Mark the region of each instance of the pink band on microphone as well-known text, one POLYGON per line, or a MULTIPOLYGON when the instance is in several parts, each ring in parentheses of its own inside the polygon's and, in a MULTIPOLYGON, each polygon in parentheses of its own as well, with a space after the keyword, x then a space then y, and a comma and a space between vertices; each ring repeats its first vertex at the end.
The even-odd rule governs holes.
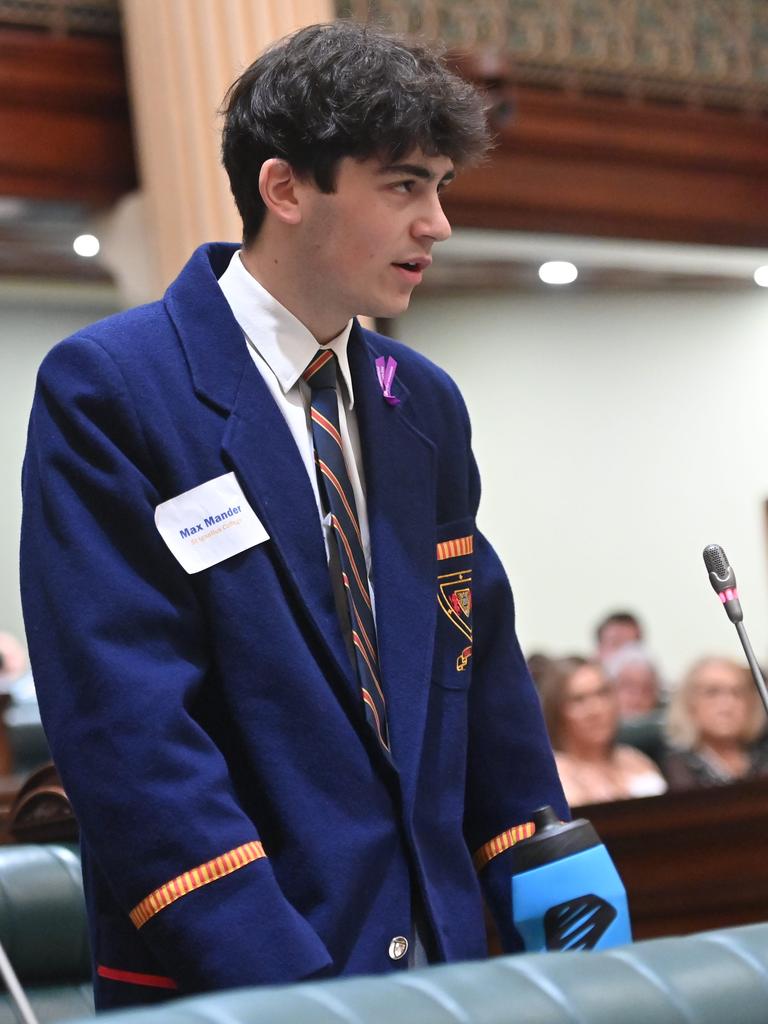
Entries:
POLYGON ((722 603, 724 604, 728 601, 734 600, 738 600, 738 593, 737 589, 729 589, 719 593, 718 596, 722 603))

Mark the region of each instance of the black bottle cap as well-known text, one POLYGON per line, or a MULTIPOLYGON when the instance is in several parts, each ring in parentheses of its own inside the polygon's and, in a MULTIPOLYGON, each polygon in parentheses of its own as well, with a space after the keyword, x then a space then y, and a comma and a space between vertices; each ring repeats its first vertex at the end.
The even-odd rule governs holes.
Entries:
POLYGON ((551 806, 546 806, 536 810, 532 817, 536 830, 532 836, 518 842, 512 849, 514 874, 540 867, 602 844, 592 824, 587 819, 579 819, 569 822, 561 822, 551 806))

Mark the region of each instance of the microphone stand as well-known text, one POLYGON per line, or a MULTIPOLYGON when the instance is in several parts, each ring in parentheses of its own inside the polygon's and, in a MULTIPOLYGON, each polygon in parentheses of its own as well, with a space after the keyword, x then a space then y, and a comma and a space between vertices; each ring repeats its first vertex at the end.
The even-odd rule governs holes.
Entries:
POLYGON ((756 659, 743 622, 743 613, 738 593, 735 574, 722 547, 714 543, 704 548, 703 557, 711 584, 721 601, 730 621, 734 624, 746 656, 749 667, 765 710, 768 715, 768 690, 760 667, 756 659))
POLYGON ((734 624, 746 656, 747 661, 767 715, 768 713, 768 690, 762 672, 755 656, 745 628, 742 621, 737 621, 734 624))

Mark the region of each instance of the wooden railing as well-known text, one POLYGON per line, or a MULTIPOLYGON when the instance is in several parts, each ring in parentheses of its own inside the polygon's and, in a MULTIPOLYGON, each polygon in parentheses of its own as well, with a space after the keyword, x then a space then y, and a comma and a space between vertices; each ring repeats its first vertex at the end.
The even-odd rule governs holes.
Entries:
POLYGON ((641 939, 678 934, 768 920, 768 779, 696 791, 574 809, 574 817, 586 817, 593 823, 613 858, 627 888, 634 938, 641 939))

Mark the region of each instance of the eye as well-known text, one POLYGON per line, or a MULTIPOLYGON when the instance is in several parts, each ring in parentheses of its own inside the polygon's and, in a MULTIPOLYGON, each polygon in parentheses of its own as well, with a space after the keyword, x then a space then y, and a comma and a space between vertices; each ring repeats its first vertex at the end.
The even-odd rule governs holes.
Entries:
POLYGON ((408 193, 412 192, 416 184, 415 180, 410 179, 408 180, 402 181, 394 183, 393 188, 397 191, 408 193))

